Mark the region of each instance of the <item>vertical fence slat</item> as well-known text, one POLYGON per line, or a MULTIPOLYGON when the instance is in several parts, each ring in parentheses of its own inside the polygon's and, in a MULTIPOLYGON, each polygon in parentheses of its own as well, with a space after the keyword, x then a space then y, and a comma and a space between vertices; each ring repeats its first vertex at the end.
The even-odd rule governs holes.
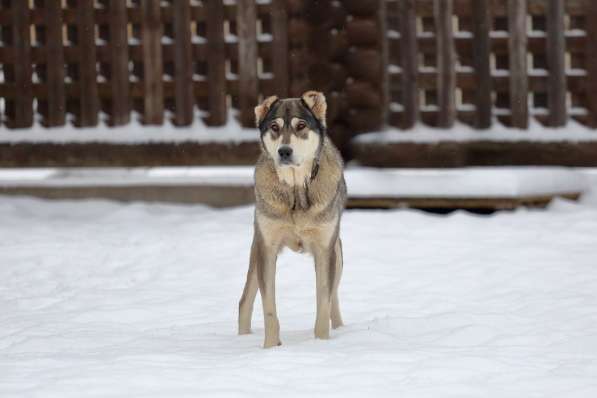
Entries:
POLYGON ((551 127, 560 127, 565 125, 567 121, 567 107, 566 100, 567 92, 565 62, 565 53, 566 49, 564 32, 565 28, 564 23, 565 12, 564 5, 564 0, 549 0, 547 11, 547 46, 546 50, 547 56, 549 78, 548 87, 548 99, 549 115, 548 122, 551 127))
POLYGON ((474 0, 472 4, 474 38, 473 39, 473 57, 477 83, 475 99, 476 106, 475 125, 477 129, 488 129, 492 123, 492 87, 490 63, 490 35, 489 37, 491 23, 490 16, 490 5, 489 0, 474 0))
POLYGON ((79 0, 77 3, 77 34, 79 58, 79 86, 80 116, 78 123, 81 127, 88 126, 96 126, 98 122, 98 112, 99 104, 97 80, 95 27, 94 14, 94 0, 79 0))
POLYGON ((456 116, 455 93, 456 86, 455 63, 455 53, 453 35, 453 0, 434 0, 434 12, 436 24, 437 57, 438 77, 437 88, 438 86, 438 104, 439 108, 438 119, 438 127, 449 128, 453 126, 456 116))
POLYGON ((161 19, 161 11, 160 0, 143 0, 141 3, 142 27, 143 62, 144 72, 143 86, 144 90, 144 124, 150 124, 161 125, 163 122, 164 104, 163 89, 163 80, 162 48, 161 41, 163 29, 161 19))
POLYGON ((189 1, 176 1, 172 3, 174 14, 175 56, 175 115, 174 124, 181 126, 189 126, 193 121, 193 93, 191 39, 190 22, 190 5, 189 1))
POLYGON ((237 15, 238 48, 239 54, 238 58, 239 66, 239 93, 240 121, 243 126, 248 127, 254 127, 254 108, 258 99, 257 53, 256 28, 256 5, 254 0, 238 0, 237 7, 237 15))
POLYGON ((587 33, 586 47, 585 47, 587 63, 586 67, 587 71, 587 76, 586 97, 588 102, 587 105, 589 116, 589 123, 592 128, 597 128, 597 47, 593 38, 597 38, 597 1, 587 1, 586 19, 587 33))
POLYGON ((207 11, 207 36, 209 52, 208 63, 208 98, 209 116, 205 122, 212 126, 225 124, 227 120, 226 85, 226 59, 224 35, 224 6, 222 2, 218 1, 209 1, 206 3, 207 11))
POLYGON ((508 0, 508 18, 510 31, 509 38, 509 56, 510 78, 510 95, 511 123, 513 127, 524 129, 528 128, 529 117, 528 106, 528 94, 527 45, 528 41, 527 36, 527 0, 508 0))
POLYGON ((418 83, 418 53, 416 19, 415 0, 404 0, 400 2, 400 35, 402 79, 401 83, 402 87, 402 94, 403 116, 401 126, 404 129, 408 129, 413 128, 418 118, 419 108, 418 83))
POLYGON ((64 66, 62 9, 60 0, 46 0, 45 5, 45 15, 46 35, 47 39, 46 48, 47 86, 47 95, 48 113, 46 123, 49 126, 61 126, 65 124, 65 107, 64 66))
POLYGON ((275 80, 276 94, 281 97, 288 97, 288 77, 289 73, 288 66, 288 36, 286 0, 272 0, 272 12, 273 54, 273 64, 272 66, 275 80))
POLYGON ((29 2, 21 0, 12 0, 12 10, 13 26, 12 33, 15 52, 14 65, 14 74, 17 94, 14 99, 15 114, 11 126, 18 128, 24 128, 32 126, 33 120, 32 77, 31 50, 30 25, 29 16, 29 2))
POLYGON ((130 120, 130 98, 129 75, 129 63, 128 40, 127 24, 128 22, 126 1, 116 0, 110 0, 109 6, 110 24, 109 22, 110 36, 111 76, 110 82, 111 90, 111 116, 110 123, 115 126, 128 124, 130 120))

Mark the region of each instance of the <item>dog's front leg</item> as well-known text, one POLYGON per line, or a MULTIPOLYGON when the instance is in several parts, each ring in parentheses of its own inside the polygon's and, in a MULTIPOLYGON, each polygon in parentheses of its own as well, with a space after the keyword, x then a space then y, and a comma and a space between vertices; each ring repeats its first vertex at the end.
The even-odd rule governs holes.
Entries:
POLYGON ((240 335, 251 333, 251 321, 253 310, 253 306, 256 296, 258 288, 257 267, 257 262, 261 260, 262 256, 260 253, 260 243, 255 236, 253 242, 251 249, 250 259, 245 286, 243 292, 239 305, 238 331, 240 335))
POLYGON ((323 248, 319 248, 314 252, 316 277, 316 291, 317 311, 314 332, 316 338, 323 339, 329 339, 331 302, 331 295, 330 266, 335 266, 335 261, 331 262, 329 249, 323 248))
POLYGON ((265 333, 264 348, 281 345, 279 337, 279 323, 276 310, 275 295, 275 278, 276 268, 277 248, 268 246, 262 241, 260 253, 261 257, 257 262, 257 267, 259 287, 263 306, 263 311, 265 327, 265 333))

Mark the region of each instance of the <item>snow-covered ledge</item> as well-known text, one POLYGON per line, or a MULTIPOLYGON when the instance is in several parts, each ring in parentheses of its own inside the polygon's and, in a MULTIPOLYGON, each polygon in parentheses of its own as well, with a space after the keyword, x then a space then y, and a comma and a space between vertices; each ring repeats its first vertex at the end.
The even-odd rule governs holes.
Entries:
MULTIPOLYGON (((584 193, 588 186, 586 174, 578 169, 555 167, 482 167, 451 169, 379 169, 359 167, 350 167, 345 171, 349 197, 418 198, 513 198, 533 196, 549 196, 561 194, 584 193)), ((253 183, 253 167, 167 167, 143 168, 25 169, 0 169, 0 187, 6 188, 13 187, 78 187, 191 186, 250 187, 253 183)))

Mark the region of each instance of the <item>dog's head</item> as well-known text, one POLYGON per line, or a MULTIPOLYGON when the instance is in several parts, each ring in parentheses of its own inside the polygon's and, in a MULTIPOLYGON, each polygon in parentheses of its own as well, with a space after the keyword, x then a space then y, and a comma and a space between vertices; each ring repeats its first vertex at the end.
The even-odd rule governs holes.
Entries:
POLYGON ((301 98, 279 99, 274 96, 268 98, 255 108, 256 120, 261 136, 262 148, 274 161, 278 167, 298 167, 311 162, 317 157, 321 150, 325 133, 325 119, 327 106, 325 96, 321 93, 313 91, 307 91, 301 98))

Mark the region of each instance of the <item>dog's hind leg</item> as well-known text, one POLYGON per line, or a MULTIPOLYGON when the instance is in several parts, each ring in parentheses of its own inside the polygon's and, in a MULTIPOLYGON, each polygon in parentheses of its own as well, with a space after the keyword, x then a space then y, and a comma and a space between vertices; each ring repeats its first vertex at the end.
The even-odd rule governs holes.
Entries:
POLYGON ((254 240, 251 250, 249 267, 243 293, 239 303, 238 333, 241 335, 251 333, 251 322, 254 302, 255 300, 258 288, 257 268, 257 264, 259 254, 259 250, 256 246, 256 242, 254 240))
POLYGON ((331 311, 331 321, 333 329, 343 326, 342 316, 341 315, 338 296, 338 288, 343 268, 343 261, 342 244, 340 238, 338 238, 334 246, 336 261, 334 265, 335 269, 333 284, 332 288, 331 311))

